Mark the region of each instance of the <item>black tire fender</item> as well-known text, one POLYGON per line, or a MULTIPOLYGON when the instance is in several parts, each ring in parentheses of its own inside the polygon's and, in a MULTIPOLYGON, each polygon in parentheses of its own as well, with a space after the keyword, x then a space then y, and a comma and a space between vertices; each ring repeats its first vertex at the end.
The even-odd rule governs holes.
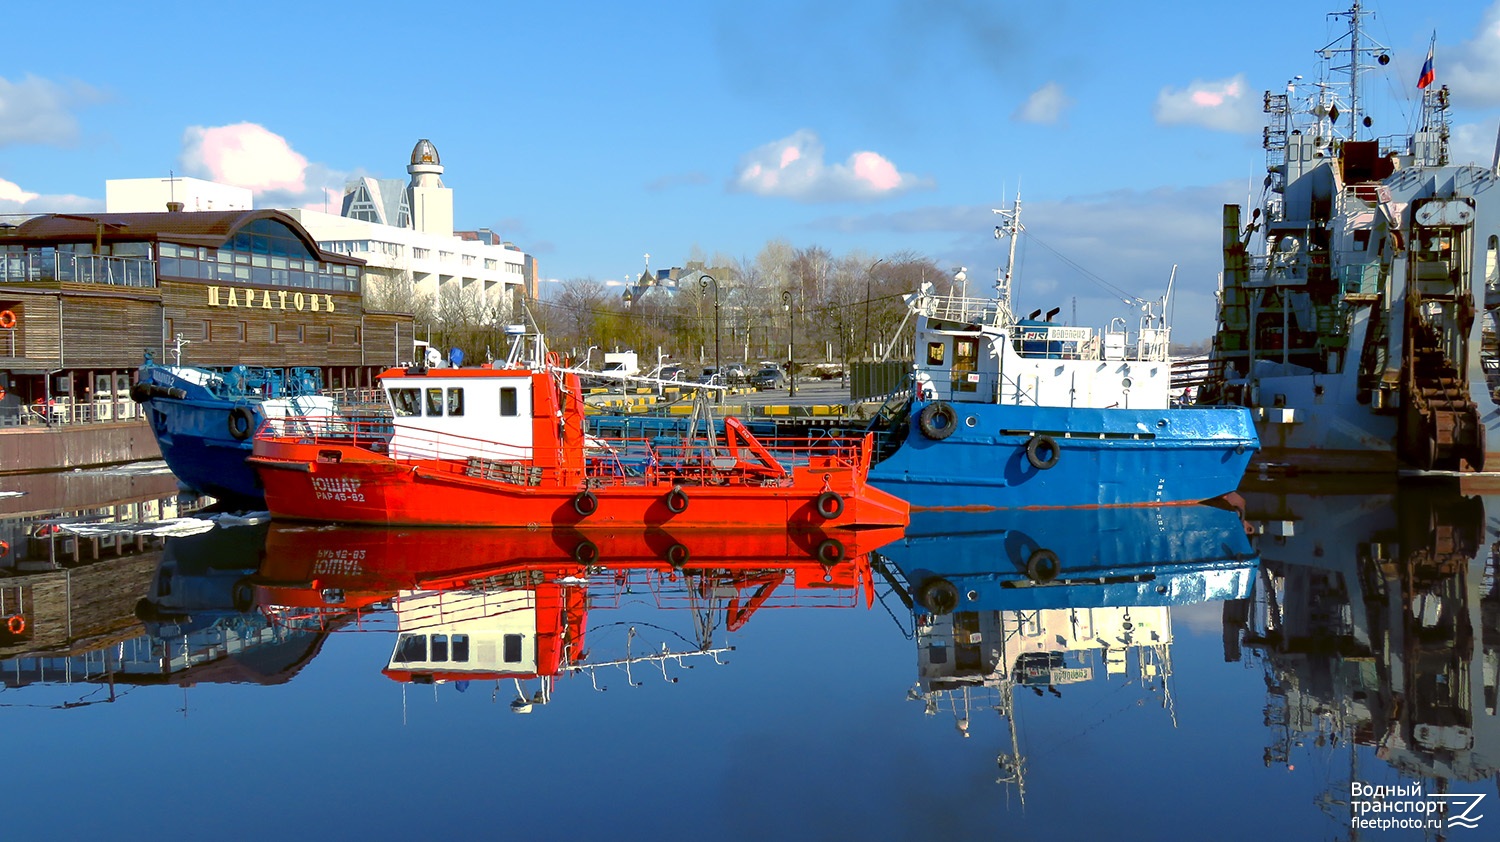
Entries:
POLYGON ((943 615, 951 613, 956 609, 958 603, 959 595, 957 588, 948 580, 940 578, 933 578, 922 583, 919 587, 917 593, 917 601, 934 614, 943 615))
POLYGON ((827 521, 838 517, 844 512, 845 504, 843 497, 832 490, 821 492, 815 500, 815 509, 818 515, 827 521))
POLYGON ((1038 470, 1046 470, 1052 468, 1058 463, 1060 456, 1060 448, 1056 440, 1050 436, 1043 434, 1036 434, 1026 443, 1026 456, 1029 463, 1038 470))
POLYGON ((689 499, 686 493, 681 486, 675 486, 668 493, 665 498, 665 504, 669 511, 675 514, 679 514, 683 512, 687 509, 689 503, 689 499))
POLYGON ((254 417, 252 412, 247 406, 234 406, 229 412, 227 420, 228 432, 234 439, 242 441, 248 438, 254 429, 254 417))
POLYGON ((588 517, 597 511, 599 504, 597 496, 591 490, 585 490, 580 492, 573 498, 572 505, 576 513, 582 517, 588 517))
POLYGON ((923 435, 935 441, 941 441, 952 435, 957 426, 957 414, 951 405, 942 401, 936 401, 924 407, 918 415, 918 426, 923 435))
POLYGON ((1042 583, 1049 582, 1055 579, 1060 571, 1060 561, 1056 553, 1048 549, 1042 548, 1031 553, 1026 564, 1026 574, 1033 582, 1042 583))

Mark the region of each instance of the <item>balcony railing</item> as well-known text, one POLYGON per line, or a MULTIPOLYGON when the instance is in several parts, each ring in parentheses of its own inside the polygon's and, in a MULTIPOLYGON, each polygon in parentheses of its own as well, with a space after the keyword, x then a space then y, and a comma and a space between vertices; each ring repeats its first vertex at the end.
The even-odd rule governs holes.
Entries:
POLYGON ((91 283, 144 288, 156 287, 156 263, 149 258, 102 255, 78 254, 48 250, 29 250, 24 252, 0 253, 0 283, 57 282, 91 283))

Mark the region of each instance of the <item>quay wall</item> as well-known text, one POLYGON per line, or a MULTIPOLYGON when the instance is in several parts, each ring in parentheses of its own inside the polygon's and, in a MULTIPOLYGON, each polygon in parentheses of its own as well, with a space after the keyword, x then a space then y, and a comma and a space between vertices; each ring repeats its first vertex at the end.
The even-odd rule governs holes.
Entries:
POLYGON ((33 472, 70 470, 161 458, 160 450, 145 420, 139 418, 121 422, 105 422, 66 424, 47 426, 30 425, 0 429, 0 475, 33 472))

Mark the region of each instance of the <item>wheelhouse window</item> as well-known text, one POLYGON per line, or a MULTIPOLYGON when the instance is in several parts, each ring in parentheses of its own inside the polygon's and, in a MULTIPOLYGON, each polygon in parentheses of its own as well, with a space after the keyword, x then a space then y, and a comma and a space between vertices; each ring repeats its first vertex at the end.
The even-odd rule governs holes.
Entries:
POLYGON ((518 634, 506 634, 503 639, 503 663, 519 663, 522 659, 522 635, 518 634))
POLYGON ((450 417, 462 416, 464 413, 464 390, 461 388, 449 388, 447 391, 447 397, 446 414, 450 417))
POLYGON ((391 390, 393 412, 396 417, 412 417, 421 415, 420 402, 420 390, 415 388, 399 388, 391 390))
POLYGON ((469 661, 469 636, 466 634, 455 634, 451 636, 451 647, 452 661, 461 663, 469 661))
POLYGON ((928 342, 927 357, 927 364, 937 366, 944 364, 945 348, 945 344, 941 341, 928 342))
POLYGON ((399 663, 418 662, 426 661, 427 651, 427 635, 404 635, 399 638, 392 661, 399 663))
POLYGON ((431 653, 430 660, 433 662, 445 662, 449 660, 449 643, 448 636, 444 634, 433 634, 431 640, 431 653))
POLYGON ((517 389, 514 387, 502 387, 500 391, 500 415, 504 417, 510 417, 518 415, 518 410, 517 389))
POLYGON ((426 397, 425 414, 429 417, 441 417, 443 414, 443 389, 439 388, 429 388, 425 390, 426 397))

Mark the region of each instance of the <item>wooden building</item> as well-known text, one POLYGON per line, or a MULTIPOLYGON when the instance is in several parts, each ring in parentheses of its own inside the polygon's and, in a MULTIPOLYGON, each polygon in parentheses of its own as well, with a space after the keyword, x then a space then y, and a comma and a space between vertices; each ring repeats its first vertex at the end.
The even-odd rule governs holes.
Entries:
POLYGON ((275 210, 52 214, 0 224, 0 385, 7 393, 0 404, 93 406, 106 403, 119 407, 134 371, 148 353, 158 362, 204 365, 319 366, 329 387, 371 386, 379 370, 412 360, 414 331, 411 314, 366 311, 359 292, 363 260, 325 251, 291 215, 275 210))

